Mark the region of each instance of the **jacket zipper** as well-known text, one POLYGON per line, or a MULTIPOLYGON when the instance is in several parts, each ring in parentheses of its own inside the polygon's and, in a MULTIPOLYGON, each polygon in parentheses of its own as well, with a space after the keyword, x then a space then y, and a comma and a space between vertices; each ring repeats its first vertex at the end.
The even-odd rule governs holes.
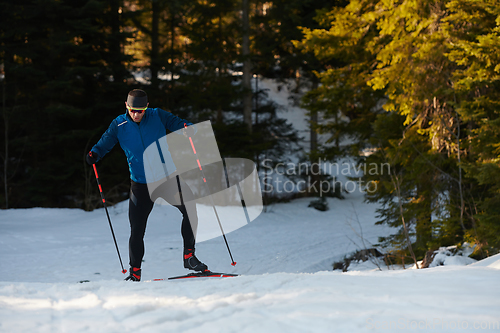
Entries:
MULTIPOLYGON (((140 125, 142 121, 138 123, 137 123, 132 120, 132 123, 137 126, 137 130, 139 131, 139 135, 141 139, 141 142, 143 146, 143 149, 146 150, 145 143, 144 145, 144 140, 142 134, 140 125)), ((129 115, 126 116, 130 117, 129 115)))
POLYGON ((145 144, 143 138, 141 130, 140 123, 136 124, 138 125, 139 135, 140 133, 141 142, 143 146, 144 152, 146 149, 145 144))

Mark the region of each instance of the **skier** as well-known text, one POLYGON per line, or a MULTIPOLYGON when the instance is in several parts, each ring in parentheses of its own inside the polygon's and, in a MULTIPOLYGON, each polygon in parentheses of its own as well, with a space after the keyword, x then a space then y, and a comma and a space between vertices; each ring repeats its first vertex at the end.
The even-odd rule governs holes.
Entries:
MULTIPOLYGON (((143 162, 143 155, 146 147, 165 136, 167 129, 173 132, 184 128, 184 135, 194 135, 193 126, 185 127, 194 124, 159 108, 150 108, 146 91, 135 89, 128 93, 125 113, 115 118, 97 143, 92 148, 86 156, 86 160, 89 165, 93 165, 104 157, 118 142, 125 153, 129 166, 131 185, 129 204, 129 218, 131 231, 129 241, 130 275, 124 280, 133 281, 141 281, 141 265, 144 254, 144 238, 148 216, 153 208, 154 202, 149 193, 143 162)), ((181 234, 183 238, 184 252, 184 267, 191 270, 203 272, 208 271, 208 267, 195 256, 195 237, 193 229, 196 233, 197 221, 196 207, 194 201, 190 200, 182 201, 182 197, 189 198, 194 196, 186 183, 178 176, 168 179, 162 186, 163 192, 161 197, 178 209, 182 214, 181 234)), ((172 163, 170 154, 166 154, 163 158, 169 158, 172 163)))

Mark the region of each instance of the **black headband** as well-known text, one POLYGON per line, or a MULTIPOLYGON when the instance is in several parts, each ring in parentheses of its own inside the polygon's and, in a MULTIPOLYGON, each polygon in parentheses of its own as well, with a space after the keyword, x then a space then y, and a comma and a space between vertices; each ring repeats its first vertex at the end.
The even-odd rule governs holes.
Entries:
POLYGON ((134 96, 128 95, 127 100, 127 105, 132 108, 143 108, 147 106, 148 102, 147 94, 146 96, 134 96))

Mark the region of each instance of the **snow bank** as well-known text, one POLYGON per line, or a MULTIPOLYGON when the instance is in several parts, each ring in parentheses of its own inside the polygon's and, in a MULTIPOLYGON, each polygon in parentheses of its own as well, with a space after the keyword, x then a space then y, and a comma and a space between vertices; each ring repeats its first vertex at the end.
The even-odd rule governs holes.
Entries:
POLYGON ((477 267, 476 266, 493 268, 494 269, 500 269, 500 254, 496 254, 498 255, 495 255, 477 262, 472 264, 471 266, 477 267))
POLYGON ((462 248, 457 248, 457 246, 441 247, 439 250, 435 251, 433 260, 429 266, 430 267, 442 266, 449 265, 468 265, 478 261, 468 256, 473 253, 473 248, 466 243, 462 248))
POLYGON ((500 313, 498 272, 481 267, 439 267, 434 269, 378 272, 320 272, 313 274, 282 273, 242 276, 237 278, 131 283, 115 280, 84 283, 0 283, 0 332, 225 332, 371 332, 375 331, 394 332, 406 329, 445 332, 461 327, 460 331, 473 331, 475 327, 488 327, 490 331, 500 330, 498 313, 500 313))

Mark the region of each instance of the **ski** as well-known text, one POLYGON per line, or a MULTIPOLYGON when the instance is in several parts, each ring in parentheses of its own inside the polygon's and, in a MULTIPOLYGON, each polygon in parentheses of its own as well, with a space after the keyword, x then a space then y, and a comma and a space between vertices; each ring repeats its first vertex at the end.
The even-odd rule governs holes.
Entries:
MULTIPOLYGON (((145 280, 141 282, 144 282, 160 281, 173 280, 183 279, 200 278, 218 278, 233 277, 240 276, 237 274, 226 273, 222 273, 216 272, 209 271, 205 272, 202 272, 192 273, 184 275, 171 277, 167 278, 161 278, 149 280, 145 280)), ((91 282, 90 280, 82 280, 78 282, 80 283, 84 283, 91 282)))
MULTIPOLYGON (((204 272, 192 273, 188 274, 179 276, 169 277, 168 280, 184 279, 197 278, 214 278, 233 277, 238 276, 238 274, 222 273, 215 272, 209 271, 204 272)), ((156 281, 163 280, 165 279, 156 279, 152 281, 156 281)))

